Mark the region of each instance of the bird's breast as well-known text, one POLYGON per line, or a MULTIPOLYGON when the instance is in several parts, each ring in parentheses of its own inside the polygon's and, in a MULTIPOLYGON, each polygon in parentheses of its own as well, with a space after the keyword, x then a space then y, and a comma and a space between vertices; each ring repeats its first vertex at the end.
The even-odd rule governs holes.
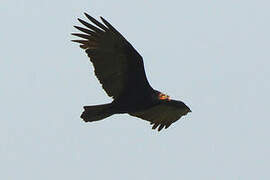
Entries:
POLYGON ((130 96, 122 97, 118 99, 114 100, 113 105, 114 103, 114 108, 120 113, 127 113, 141 111, 149 108, 155 104, 156 103, 152 100, 151 96, 145 97, 147 96, 139 96, 135 95, 137 96, 130 96))

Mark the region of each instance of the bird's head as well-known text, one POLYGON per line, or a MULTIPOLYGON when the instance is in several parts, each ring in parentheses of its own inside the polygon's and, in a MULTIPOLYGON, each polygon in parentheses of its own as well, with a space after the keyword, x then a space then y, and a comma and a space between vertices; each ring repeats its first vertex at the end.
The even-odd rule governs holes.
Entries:
POLYGON ((171 101, 170 96, 167 95, 158 91, 156 91, 155 94, 156 97, 154 98, 157 98, 159 100, 166 101, 170 101, 170 99, 171 101))
POLYGON ((165 100, 170 101, 170 96, 167 95, 163 93, 159 93, 158 95, 158 99, 161 100, 165 100))

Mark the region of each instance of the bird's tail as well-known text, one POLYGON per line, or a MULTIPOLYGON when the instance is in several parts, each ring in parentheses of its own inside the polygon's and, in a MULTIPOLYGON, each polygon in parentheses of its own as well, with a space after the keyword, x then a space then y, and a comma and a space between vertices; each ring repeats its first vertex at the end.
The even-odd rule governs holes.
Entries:
POLYGON ((114 114, 113 108, 111 103, 107 104, 91 106, 84 106, 84 111, 81 116, 82 119, 86 122, 98 121, 108 117, 114 114))

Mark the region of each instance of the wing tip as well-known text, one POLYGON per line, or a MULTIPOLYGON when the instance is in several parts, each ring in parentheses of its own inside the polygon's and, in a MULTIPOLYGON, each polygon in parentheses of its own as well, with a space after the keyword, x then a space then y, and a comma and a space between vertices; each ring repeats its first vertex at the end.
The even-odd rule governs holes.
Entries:
POLYGON ((165 124, 161 124, 152 122, 150 122, 150 125, 154 125, 152 127, 153 130, 157 130, 156 129, 158 130, 158 132, 164 129, 166 129, 170 127, 172 123, 165 124), (158 129, 156 128, 158 127, 158 129))
POLYGON ((84 14, 90 21, 95 20, 94 18, 85 12, 84 13, 84 14))
POLYGON ((165 125, 164 124, 160 124, 159 129, 158 127, 158 131, 161 131, 164 127, 165 125))
POLYGON ((106 21, 101 15, 100 18, 103 22, 105 20, 106 21))

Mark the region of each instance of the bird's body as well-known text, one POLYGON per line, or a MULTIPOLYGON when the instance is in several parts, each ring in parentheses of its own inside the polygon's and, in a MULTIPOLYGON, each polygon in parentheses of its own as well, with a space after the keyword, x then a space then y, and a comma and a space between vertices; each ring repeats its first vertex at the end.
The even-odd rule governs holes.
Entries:
POLYGON ((166 95, 152 88, 147 80, 143 63, 143 59, 139 53, 135 49, 114 27, 101 17, 102 20, 105 25, 102 24, 87 14, 85 14, 86 16, 95 26, 80 19, 77 19, 88 28, 86 29, 81 27, 73 26, 84 33, 84 34, 73 33, 73 35, 83 38, 83 40, 72 40, 81 44, 80 47, 85 50, 94 66, 96 75, 107 94, 114 99, 111 103, 102 105, 90 106, 84 106, 85 111, 82 113, 81 118, 86 122, 98 121, 117 113, 127 113, 145 120, 149 121, 153 124, 153 129, 159 127, 158 130, 169 127, 172 123, 176 121, 182 116, 187 114, 191 110, 181 101, 172 100, 166 95))

